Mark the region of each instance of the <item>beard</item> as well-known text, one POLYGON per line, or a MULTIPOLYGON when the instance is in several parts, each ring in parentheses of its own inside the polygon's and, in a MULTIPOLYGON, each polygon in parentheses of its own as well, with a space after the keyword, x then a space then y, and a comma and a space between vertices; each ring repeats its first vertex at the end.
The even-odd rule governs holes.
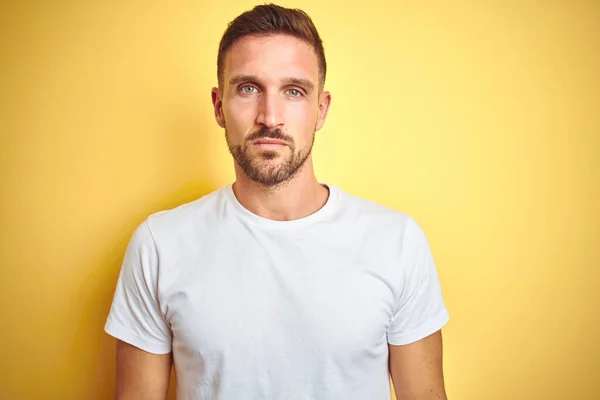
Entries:
POLYGON ((227 132, 225 129, 226 138, 229 150, 234 159, 248 177, 253 181, 264 187, 273 188, 281 185, 291 180, 304 164, 311 153, 315 138, 314 131, 309 145, 302 149, 296 150, 295 142, 291 137, 284 135, 280 129, 271 129, 264 127, 259 130, 251 134, 245 139, 243 144, 233 145, 227 132), (292 152, 288 156, 282 157, 275 151, 263 151, 257 154, 252 154, 250 147, 251 142, 261 138, 267 138, 285 141, 292 152), (278 157, 285 158, 279 162, 273 161, 278 157))

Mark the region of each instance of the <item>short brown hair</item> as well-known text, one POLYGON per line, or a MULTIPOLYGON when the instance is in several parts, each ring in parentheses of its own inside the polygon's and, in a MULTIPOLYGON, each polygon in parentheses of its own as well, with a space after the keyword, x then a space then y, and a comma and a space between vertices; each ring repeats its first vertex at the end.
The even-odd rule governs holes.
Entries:
POLYGON ((325 81, 326 71, 326 61, 322 41, 315 26, 307 13, 299 9, 286 8, 273 4, 255 6, 252 10, 246 11, 230 22, 220 42, 217 63, 217 71, 219 86, 222 86, 226 53, 236 40, 246 36, 266 36, 276 34, 283 34, 295 37, 312 46, 317 56, 319 67, 319 83, 322 89, 325 81))

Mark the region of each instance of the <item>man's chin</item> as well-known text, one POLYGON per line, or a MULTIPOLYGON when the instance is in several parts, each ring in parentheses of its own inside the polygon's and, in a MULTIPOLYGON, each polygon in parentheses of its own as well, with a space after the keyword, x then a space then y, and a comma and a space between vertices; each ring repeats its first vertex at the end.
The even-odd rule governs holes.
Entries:
POLYGON ((281 160, 284 156, 284 149, 279 149, 281 150, 260 150, 255 153, 255 160, 267 161, 276 160, 281 160))
POLYGON ((275 186, 280 184, 286 181, 290 178, 288 174, 282 173, 280 163, 272 165, 265 165, 263 164, 262 168, 258 168, 251 171, 247 171, 247 175, 255 182, 265 186, 275 186))

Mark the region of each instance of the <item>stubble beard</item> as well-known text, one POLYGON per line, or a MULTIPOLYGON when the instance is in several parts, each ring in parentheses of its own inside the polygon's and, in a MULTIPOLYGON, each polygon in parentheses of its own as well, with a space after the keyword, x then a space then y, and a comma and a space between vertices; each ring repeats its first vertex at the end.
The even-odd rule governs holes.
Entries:
POLYGON ((229 150, 235 161, 252 181, 266 188, 272 189, 283 185, 291 180, 297 173, 305 163, 311 153, 315 138, 314 131, 309 145, 302 149, 296 151, 293 139, 285 136, 278 130, 272 130, 264 129, 251 135, 245 140, 243 144, 233 145, 232 144, 226 129, 225 133, 229 150), (273 151, 263 151, 257 154, 251 154, 250 148, 252 140, 260 138, 272 138, 286 140, 290 149, 290 155, 283 157, 277 152, 273 151), (276 158, 284 158, 281 162, 275 162, 276 158))

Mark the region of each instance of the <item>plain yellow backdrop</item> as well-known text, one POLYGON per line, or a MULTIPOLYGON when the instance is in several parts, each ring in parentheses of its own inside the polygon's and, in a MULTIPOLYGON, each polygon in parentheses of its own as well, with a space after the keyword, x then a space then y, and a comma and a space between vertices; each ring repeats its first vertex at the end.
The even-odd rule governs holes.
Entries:
MULTIPOLYGON (((326 87, 334 97, 326 127, 318 133, 314 151, 318 179, 412 215, 424 227, 432 246, 451 319, 444 331, 446 386, 453 400, 560 399, 600 399, 600 1, 329 1, 305 0, 280 4, 302 8, 312 16, 324 40, 329 66, 326 87)), ((212 117, 210 90, 216 82, 216 51, 227 22, 255 4, 249 1, 47 1, 3 2, 0 17, 0 119, 0 256, 1 344, 0 399, 109 399, 114 389, 114 340, 103 332, 125 246, 133 230, 148 214, 195 199, 233 180, 233 168, 222 133, 212 117)))

